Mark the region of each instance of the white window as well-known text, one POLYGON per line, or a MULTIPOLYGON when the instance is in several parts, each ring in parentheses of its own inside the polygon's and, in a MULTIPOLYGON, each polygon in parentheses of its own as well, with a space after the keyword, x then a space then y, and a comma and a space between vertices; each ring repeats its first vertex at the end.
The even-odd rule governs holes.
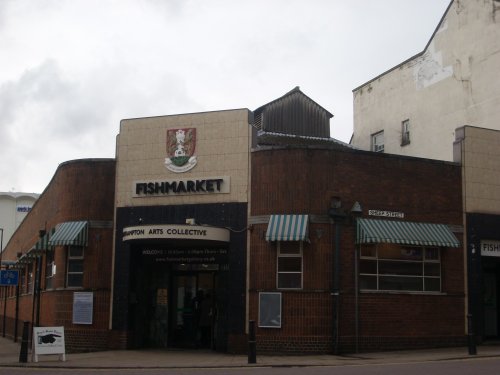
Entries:
POLYGON ((379 152, 384 152, 384 131, 380 131, 372 135, 372 151, 379 152))
POLYGON ((46 256, 46 280, 45 289, 51 289, 54 287, 53 282, 56 271, 56 269, 54 257, 54 251, 47 251, 46 256))
POLYGON ((33 264, 34 263, 30 262, 27 267, 27 293, 32 294, 34 289, 34 277, 33 268, 34 270, 33 264))
POLYGON ((410 124, 409 119, 402 121, 402 133, 401 146, 404 146, 410 144, 410 124))
POLYGON ((84 251, 83 247, 77 246, 70 246, 68 250, 67 273, 67 287, 83 287, 83 273, 84 251))
POLYGON ((364 245, 361 247, 360 260, 360 289, 369 290, 396 291, 420 291, 439 292, 441 289, 441 274, 440 249, 436 247, 406 246, 394 244, 385 244, 381 243, 376 245, 364 245))
POLYGON ((302 241, 278 241, 277 262, 277 289, 302 289, 302 276, 303 272, 302 257, 302 241))

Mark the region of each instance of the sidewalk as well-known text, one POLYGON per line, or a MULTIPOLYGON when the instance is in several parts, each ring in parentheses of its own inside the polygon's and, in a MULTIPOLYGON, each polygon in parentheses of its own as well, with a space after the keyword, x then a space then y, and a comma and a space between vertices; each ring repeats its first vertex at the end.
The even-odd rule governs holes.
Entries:
POLYGON ((470 356, 466 347, 439 349, 356 354, 339 356, 325 355, 284 356, 262 355, 257 355, 257 364, 249 365, 246 355, 234 355, 214 352, 206 350, 187 351, 179 350, 124 350, 71 354, 67 354, 65 362, 59 361, 58 356, 39 356, 39 363, 32 363, 30 354, 26 364, 19 363, 20 344, 12 342, 12 340, 0 337, 0 367, 25 367, 92 368, 96 369, 111 368, 211 368, 259 366, 269 367, 292 366, 337 366, 398 363, 472 359, 480 357, 500 357, 500 346, 477 346, 478 355, 470 356))

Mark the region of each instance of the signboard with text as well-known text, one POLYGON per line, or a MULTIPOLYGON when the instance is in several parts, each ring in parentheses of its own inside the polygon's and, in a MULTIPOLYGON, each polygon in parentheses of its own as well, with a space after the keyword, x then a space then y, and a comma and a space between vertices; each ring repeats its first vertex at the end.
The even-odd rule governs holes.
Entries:
POLYGON ((33 354, 34 356, 33 361, 38 363, 38 355, 48 355, 59 354, 62 361, 66 361, 65 354, 65 348, 64 327, 33 327, 33 354))
POLYGON ((73 324, 86 324, 91 325, 93 322, 93 292, 74 292, 73 297, 73 324))
POLYGON ((185 263, 214 264, 224 264, 228 262, 228 250, 224 248, 208 248, 182 249, 164 248, 166 249, 158 248, 143 248, 141 253, 144 260, 157 263, 169 262, 176 263, 185 263))
POLYGON ((481 240, 481 255, 484 256, 496 257, 500 257, 500 241, 487 240, 483 240, 482 242, 481 240))
POLYGON ((404 216, 405 216, 403 212, 399 212, 382 210, 368 210, 368 215, 370 216, 374 216, 392 218, 404 218, 404 216))
POLYGON ((230 234, 228 229, 215 227, 190 225, 143 225, 141 226, 127 227, 123 229, 123 241, 142 240, 152 240, 156 239, 165 240, 198 240, 209 241, 230 242, 230 234))
POLYGON ((0 273, 0 286, 14 286, 18 285, 19 274, 17 270, 1 270, 0 273))

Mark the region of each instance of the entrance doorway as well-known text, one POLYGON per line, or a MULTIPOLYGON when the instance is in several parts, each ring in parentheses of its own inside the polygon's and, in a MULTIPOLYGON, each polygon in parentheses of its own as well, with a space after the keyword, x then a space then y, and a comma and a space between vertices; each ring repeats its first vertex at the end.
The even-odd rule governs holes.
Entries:
POLYGON ((486 338, 496 338, 498 335, 498 320, 497 297, 497 275, 494 273, 483 273, 483 289, 484 323, 484 334, 486 338))
POLYGON ((215 301, 214 297, 215 285, 215 272, 191 272, 178 272, 174 273, 172 283, 172 293, 173 295, 171 313, 171 327, 173 331, 170 342, 172 347, 187 348, 213 348, 213 329, 215 325, 215 318, 214 309, 215 301))
POLYGON ((136 343, 136 347, 167 348, 194 348, 216 349, 214 330, 217 324, 217 304, 218 264, 151 264, 145 266, 137 276, 134 294, 136 298, 134 319, 136 343))
POLYGON ((497 341, 500 337, 500 310, 499 306, 500 290, 500 258, 484 256, 482 258, 482 315, 482 336, 487 340, 493 340, 497 341))

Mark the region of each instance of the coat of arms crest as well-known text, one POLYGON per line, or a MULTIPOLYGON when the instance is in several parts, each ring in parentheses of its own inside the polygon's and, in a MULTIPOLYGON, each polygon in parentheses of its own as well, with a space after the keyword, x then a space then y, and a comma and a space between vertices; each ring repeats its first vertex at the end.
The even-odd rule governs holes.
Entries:
POLYGON ((171 129, 167 130, 167 157, 165 160, 165 164, 166 168, 173 172, 180 173, 188 171, 196 165, 197 161, 196 157, 194 154, 196 142, 196 128, 185 128, 183 129, 171 129))

